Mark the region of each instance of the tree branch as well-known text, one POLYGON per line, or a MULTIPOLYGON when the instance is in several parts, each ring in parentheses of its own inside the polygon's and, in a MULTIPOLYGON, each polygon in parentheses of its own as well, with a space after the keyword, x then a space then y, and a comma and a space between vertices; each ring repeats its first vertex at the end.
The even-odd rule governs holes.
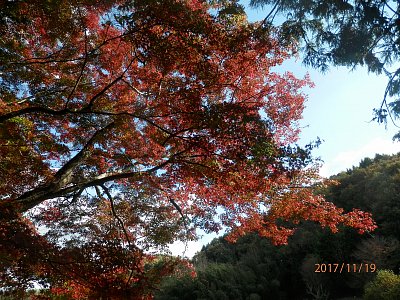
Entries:
POLYGON ((268 14, 263 20, 261 23, 261 25, 265 25, 268 21, 268 20, 274 12, 273 18, 272 16, 271 23, 275 17, 276 13, 276 12, 274 13, 275 10, 278 11, 277 9, 279 4, 280 4, 280 0, 277 0, 273 7, 268 14))
POLYGON ((123 231, 127 242, 130 248, 131 245, 129 236, 125 228, 124 222, 122 220, 117 214, 115 210, 114 203, 111 193, 110 193, 108 188, 103 184, 99 185, 101 186, 103 190, 106 194, 111 206, 111 210, 113 215, 117 220, 120 226, 123 231))
POLYGON ((187 233, 188 229, 188 227, 185 216, 184 215, 181 208, 180 207, 174 200, 175 199, 169 198, 170 203, 172 204, 181 216, 182 219, 187 233))
POLYGON ((102 135, 106 131, 114 126, 116 122, 111 122, 106 126, 99 130, 94 133, 93 135, 80 151, 61 168, 57 172, 55 175, 56 181, 59 186, 69 184, 71 180, 72 173, 75 168, 82 163, 82 161, 89 157, 92 152, 88 149, 93 146, 98 137, 102 135))
POLYGON ((16 202, 20 205, 19 210, 22 212, 26 211, 34 207, 44 201, 47 200, 72 194, 89 187, 100 186, 107 182, 123 179, 131 178, 136 176, 140 176, 146 173, 149 174, 153 173, 174 161, 174 158, 184 152, 184 151, 174 154, 170 159, 169 159, 164 162, 145 171, 119 172, 114 172, 104 173, 92 178, 73 184, 70 182, 64 182, 66 185, 61 185, 56 182, 51 182, 25 193, 16 199, 16 202))

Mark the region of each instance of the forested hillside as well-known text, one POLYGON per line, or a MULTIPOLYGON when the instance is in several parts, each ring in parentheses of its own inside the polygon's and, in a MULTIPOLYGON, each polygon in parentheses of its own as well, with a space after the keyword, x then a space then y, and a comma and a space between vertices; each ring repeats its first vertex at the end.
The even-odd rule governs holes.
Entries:
MULTIPOLYGON (((193 258, 198 275, 195 279, 185 278, 171 278, 165 282, 157 299, 161 300, 178 299, 335 299, 354 296, 367 299, 400 299, 399 288, 391 294, 385 294, 380 279, 371 284, 378 270, 388 269, 398 274, 400 265, 400 153, 394 156, 378 155, 373 159, 365 158, 358 166, 332 177, 338 183, 322 191, 326 198, 338 206, 347 209, 355 207, 372 212, 379 228, 372 234, 359 235, 354 229, 344 228, 334 235, 330 230, 321 228, 310 222, 303 222, 298 230, 290 239, 288 245, 276 247, 267 240, 252 234, 243 237, 235 244, 228 243, 223 237, 214 240, 193 258), (326 270, 322 268, 317 272, 317 265, 325 264, 326 270), (340 273, 340 267, 344 262, 344 269, 340 273), (334 264, 340 264, 335 272, 334 264), (369 294, 364 295, 366 286, 369 294), (354 273, 353 264, 357 267, 354 273)), ((379 277, 390 276, 397 280, 396 276, 389 272, 383 272, 379 277)))

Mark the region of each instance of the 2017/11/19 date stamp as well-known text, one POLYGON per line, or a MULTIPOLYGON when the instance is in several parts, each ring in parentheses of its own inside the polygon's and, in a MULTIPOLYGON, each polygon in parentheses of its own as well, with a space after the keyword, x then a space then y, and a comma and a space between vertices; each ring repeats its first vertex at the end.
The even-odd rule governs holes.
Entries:
POLYGON ((365 273, 372 272, 370 273, 376 272, 377 268, 376 269, 376 264, 372 263, 347 263, 341 262, 343 263, 327 263, 315 264, 315 268, 314 272, 317 273, 356 273, 367 272, 365 273))

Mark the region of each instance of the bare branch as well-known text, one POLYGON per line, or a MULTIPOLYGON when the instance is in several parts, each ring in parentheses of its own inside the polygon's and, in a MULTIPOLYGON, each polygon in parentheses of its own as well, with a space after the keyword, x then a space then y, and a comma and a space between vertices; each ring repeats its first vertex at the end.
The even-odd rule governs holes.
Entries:
POLYGON ((144 96, 149 96, 152 94, 145 92, 143 92, 139 90, 126 80, 122 79, 123 82, 125 83, 133 90, 138 94, 144 96))
POLYGON ((273 7, 268 14, 264 19, 261 24, 264 25, 268 22, 268 20, 272 15, 271 23, 275 17, 277 11, 279 10, 277 10, 279 3, 280 5, 280 0, 277 0, 273 7))
POLYGON ((130 239, 125 227, 125 226, 122 220, 117 214, 115 210, 114 202, 111 194, 109 191, 109 189, 103 184, 99 185, 101 186, 103 190, 106 194, 111 206, 111 210, 113 215, 117 220, 120 226, 123 231, 127 242, 129 246, 131 246, 130 239))

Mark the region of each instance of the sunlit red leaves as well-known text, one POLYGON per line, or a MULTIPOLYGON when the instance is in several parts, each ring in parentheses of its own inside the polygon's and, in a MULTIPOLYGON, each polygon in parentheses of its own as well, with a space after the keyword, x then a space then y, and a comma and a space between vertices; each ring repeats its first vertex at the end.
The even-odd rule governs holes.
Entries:
MULTIPOLYGON (((271 193, 266 197, 271 201, 266 201, 265 205, 261 211, 254 208, 250 210, 243 216, 239 217, 233 231, 227 238, 233 241, 244 234, 249 231, 257 232, 262 236, 269 238, 274 243, 278 245, 283 244, 287 244, 288 238, 293 234, 297 224, 302 221, 307 220, 319 223, 322 227, 326 227, 336 234, 339 225, 345 225, 355 228, 360 233, 375 230, 377 226, 373 220, 371 214, 355 209, 353 211, 346 213, 340 208, 329 202, 325 201, 323 197, 315 194, 314 188, 306 185, 307 181, 300 182, 293 180, 287 184, 285 189, 278 189, 276 193, 271 193)), ((313 183, 318 185, 318 182, 313 183)))
POLYGON ((358 209, 353 209, 353 211, 349 212, 346 216, 346 218, 344 224, 348 226, 350 226, 358 230, 358 232, 362 234, 363 233, 367 231, 372 231, 378 227, 376 225, 372 218, 372 216, 370 213, 361 211, 358 209))

